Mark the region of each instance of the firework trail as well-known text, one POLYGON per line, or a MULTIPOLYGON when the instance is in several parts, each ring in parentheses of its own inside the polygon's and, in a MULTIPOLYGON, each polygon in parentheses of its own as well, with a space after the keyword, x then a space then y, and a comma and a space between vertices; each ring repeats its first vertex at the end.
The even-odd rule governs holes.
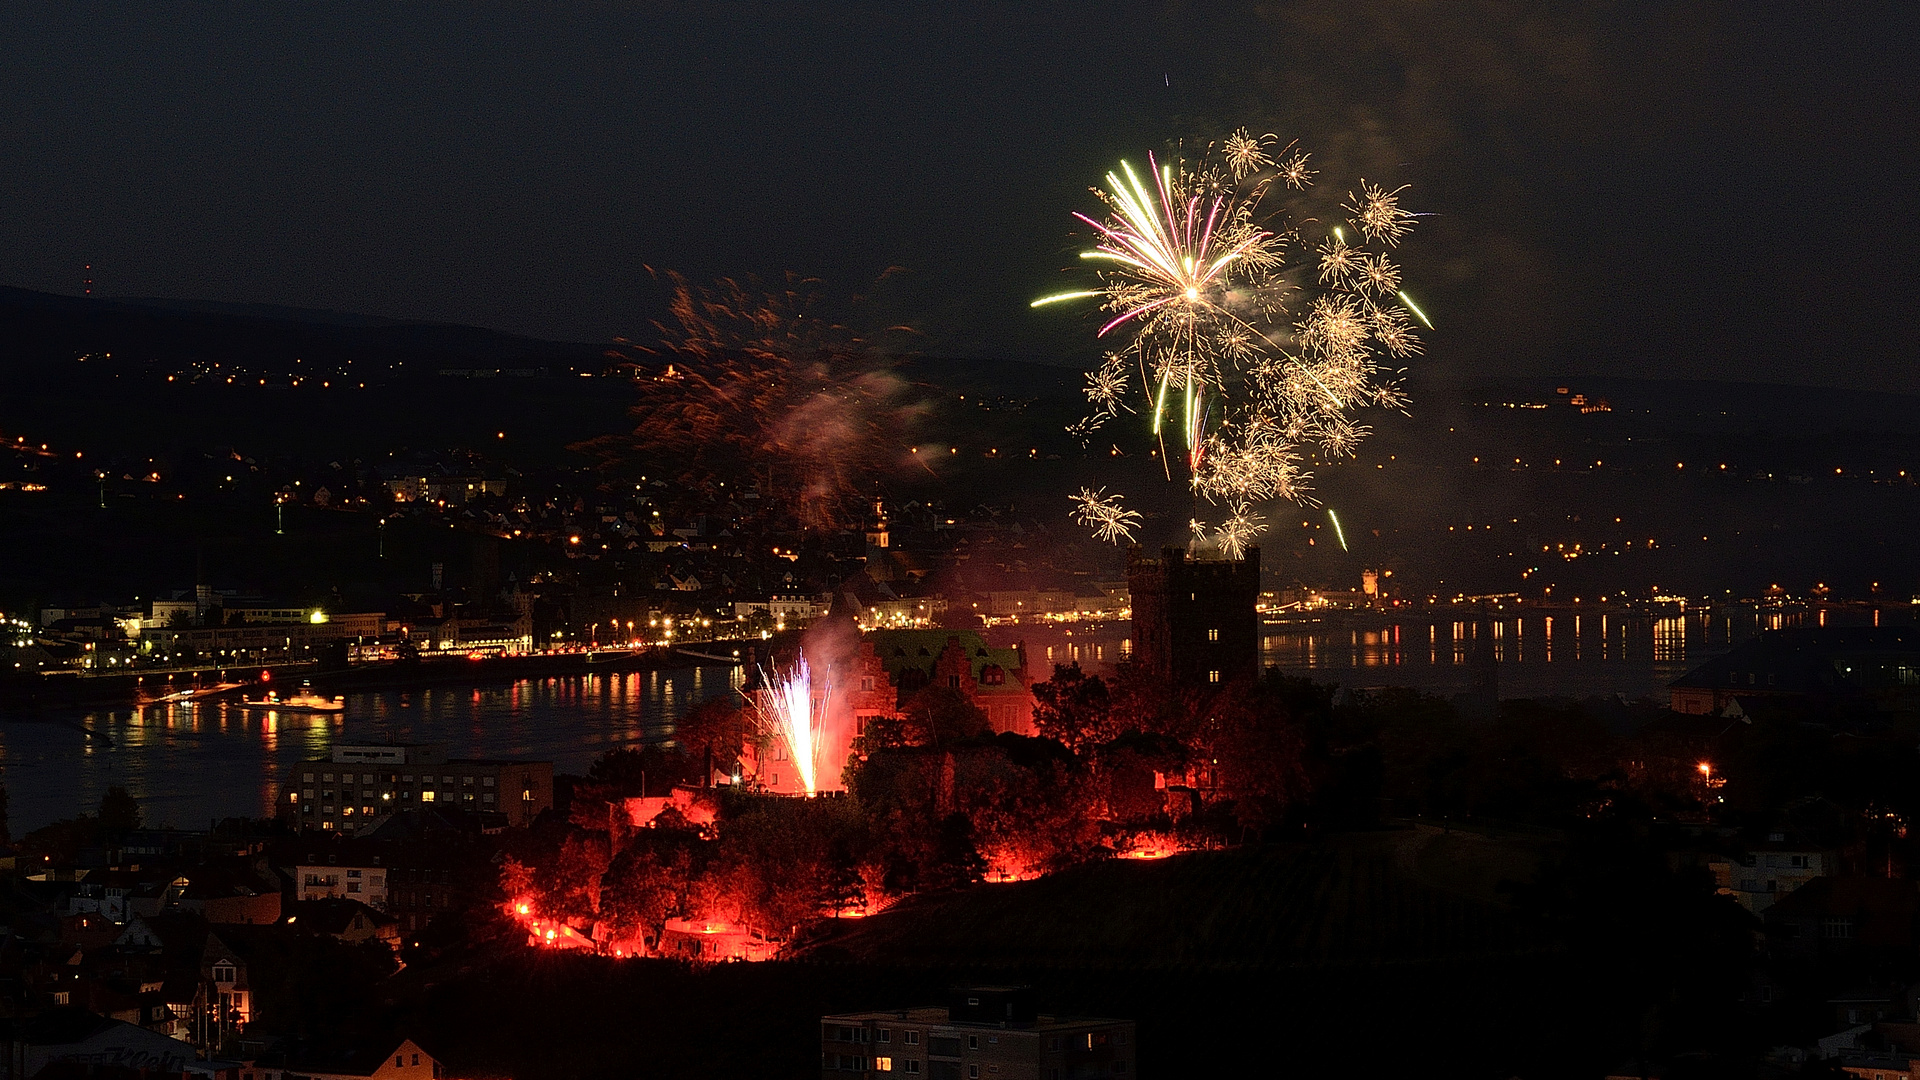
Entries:
POLYGON ((1344 536, 1344 532, 1337 516, 1332 508, 1328 506, 1327 513, 1329 518, 1335 530, 1337 538, 1342 547, 1343 552, 1350 551, 1344 536))
MULTIPOLYGON (((1400 370, 1385 365, 1422 351, 1414 324, 1432 325, 1404 291, 1401 269, 1390 257, 1416 218, 1400 204, 1405 187, 1390 189, 1363 180, 1341 205, 1345 225, 1291 217, 1282 202, 1313 184, 1306 152, 1242 130, 1193 154, 1149 155, 1143 172, 1124 161, 1095 192, 1105 206, 1104 216, 1073 215, 1093 230, 1095 244, 1079 256, 1094 266, 1101 288, 1072 290, 1035 300, 1033 307, 1096 298, 1107 315, 1096 336, 1126 338, 1087 381, 1092 413, 1071 430, 1083 437, 1122 412, 1135 393, 1155 439, 1165 446, 1167 425, 1186 437, 1189 487, 1208 502, 1226 501, 1241 509, 1272 498, 1311 502, 1301 460, 1309 452, 1330 459, 1350 457, 1370 429, 1352 415, 1360 408, 1405 409, 1400 370)), ((1083 491, 1077 518, 1111 540, 1109 520, 1089 509, 1083 491)))
POLYGON ((784 671, 775 666, 771 672, 761 669, 762 691, 752 700, 765 728, 785 741, 806 792, 811 795, 817 791, 816 770, 824 723, 828 710, 830 688, 823 687, 818 702, 814 699, 810 669, 802 651, 792 667, 784 671))
POLYGON ((1092 528, 1101 541, 1116 543, 1133 540, 1133 532, 1142 518, 1138 512, 1123 509, 1120 495, 1108 496, 1104 487, 1097 492, 1083 487, 1078 495, 1070 497, 1077 507, 1073 516, 1078 523, 1092 528))

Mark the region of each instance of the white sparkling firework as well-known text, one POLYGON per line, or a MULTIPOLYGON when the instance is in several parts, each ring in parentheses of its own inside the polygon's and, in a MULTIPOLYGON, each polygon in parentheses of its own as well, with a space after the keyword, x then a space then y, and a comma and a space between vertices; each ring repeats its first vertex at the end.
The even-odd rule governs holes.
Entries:
MULTIPOLYGON (((1243 129, 1195 154, 1149 155, 1144 171, 1123 163, 1096 192, 1107 207, 1104 219, 1075 214, 1095 232, 1095 246, 1081 255, 1097 271, 1100 286, 1042 298, 1035 306, 1091 296, 1108 312, 1098 336, 1125 334, 1127 341, 1087 377, 1091 415, 1070 430, 1084 438, 1137 400, 1165 460, 1177 460, 1172 441, 1184 442, 1188 486, 1201 498, 1238 507, 1234 520, 1252 522, 1245 509, 1272 498, 1311 503, 1300 462, 1305 447, 1334 458, 1350 456, 1369 429, 1352 416, 1361 407, 1405 408, 1399 370, 1381 364, 1421 353, 1414 321, 1428 322, 1402 289, 1402 271, 1386 254, 1407 234, 1415 217, 1399 204, 1403 192, 1363 181, 1346 199, 1344 224, 1290 216, 1278 192, 1306 190, 1315 176, 1305 152, 1243 129)), ((1117 529, 1082 492, 1077 517, 1107 541, 1131 534, 1131 522, 1117 529)))
POLYGON ((1122 497, 1118 495, 1108 496, 1104 487, 1097 492, 1083 487, 1077 496, 1070 497, 1076 506, 1073 516, 1078 523, 1093 529, 1096 537, 1105 542, 1117 543, 1130 540, 1142 517, 1138 512, 1127 510, 1120 505, 1122 497))
POLYGON ((815 701, 810 670, 802 652, 792 667, 784 671, 777 668, 761 672, 763 689, 752 699, 766 729, 784 741, 807 794, 815 794, 817 762, 821 747, 822 725, 827 715, 829 688, 823 687, 819 699, 815 701))
POLYGON ((1268 530, 1262 516, 1255 512, 1245 503, 1236 503, 1231 508, 1231 516, 1215 531, 1214 539, 1224 555, 1232 559, 1239 559, 1259 536, 1268 530))

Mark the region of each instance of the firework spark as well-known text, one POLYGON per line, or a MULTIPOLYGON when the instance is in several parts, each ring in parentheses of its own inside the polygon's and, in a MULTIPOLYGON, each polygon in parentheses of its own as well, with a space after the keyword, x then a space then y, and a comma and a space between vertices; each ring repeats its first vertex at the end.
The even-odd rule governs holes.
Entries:
POLYGON ((1231 516, 1215 532, 1215 540, 1224 555, 1231 559, 1239 559, 1259 536, 1268 530, 1262 516, 1252 511, 1245 502, 1233 504, 1231 516))
MULTIPOLYGON (((1243 129, 1195 154, 1149 155, 1145 171, 1123 162, 1095 192, 1107 208, 1104 216, 1074 215, 1094 231, 1094 247, 1080 255, 1094 267, 1102 286, 1045 297, 1035 305, 1097 297, 1106 314, 1096 336, 1127 338, 1087 380, 1092 415, 1074 430, 1083 436, 1130 407, 1125 400, 1136 393, 1159 444, 1184 434, 1189 487, 1202 499, 1245 507, 1274 498, 1310 502, 1299 460, 1307 446, 1330 458, 1348 457, 1370 429, 1352 414, 1365 407, 1405 408, 1400 372, 1382 364, 1421 353, 1415 323, 1432 326, 1403 290, 1403 271, 1387 254, 1410 230, 1415 216, 1400 204, 1405 187, 1390 189, 1363 180, 1343 205, 1343 224, 1292 217, 1276 193, 1306 190, 1315 176, 1304 151, 1243 129)), ((1084 491, 1075 516, 1109 541, 1117 536, 1108 517, 1091 510, 1084 491)))
POLYGON ((1094 415, 1102 418, 1116 416, 1123 410, 1132 411, 1123 401, 1129 384, 1129 378, 1125 356, 1118 354, 1108 354, 1101 367, 1087 376, 1086 395, 1091 403, 1096 406, 1094 415))
POLYGON ((659 350, 631 345, 622 352, 640 399, 630 411, 637 424, 630 434, 604 436, 575 446, 601 458, 601 468, 624 483, 650 475, 675 481, 662 495, 690 507, 724 492, 725 484, 750 475, 769 506, 808 529, 833 530, 862 518, 873 484, 900 464, 899 446, 923 410, 883 349, 827 316, 831 305, 820 283, 793 276, 778 284, 728 280, 697 286, 676 273, 661 274, 673 289, 672 322, 662 326, 659 350))
POLYGON ((1127 510, 1120 505, 1122 497, 1118 495, 1108 496, 1104 487, 1097 492, 1083 487, 1078 495, 1071 497, 1076 506, 1074 517, 1077 522, 1093 529, 1099 539, 1106 542, 1118 543, 1124 540, 1130 542, 1142 516, 1138 512, 1127 510))
POLYGON ((1336 514, 1332 508, 1328 506, 1327 513, 1329 518, 1335 530, 1336 536, 1344 551, 1350 551, 1344 536, 1344 531, 1336 514))
POLYGON ((761 670, 762 690, 752 700, 766 730, 785 742, 807 795, 817 792, 816 773, 824 720, 827 714, 830 687, 823 686, 819 698, 815 699, 809 666, 803 652, 798 655, 793 666, 783 671, 776 666, 771 672, 761 670))

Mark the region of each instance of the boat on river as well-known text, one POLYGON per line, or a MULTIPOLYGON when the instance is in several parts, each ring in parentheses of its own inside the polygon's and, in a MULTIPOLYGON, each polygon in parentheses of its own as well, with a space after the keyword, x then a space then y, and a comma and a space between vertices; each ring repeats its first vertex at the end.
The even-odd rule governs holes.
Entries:
POLYGON ((242 707, 255 710, 267 710, 291 713, 336 713, 344 711, 344 700, 340 698, 331 698, 305 690, 282 697, 277 691, 269 691, 263 699, 242 699, 242 707))
POLYGON ((245 684, 237 682, 223 682, 210 685, 191 688, 161 695, 154 698, 151 704, 172 704, 193 701, 236 691, 244 688, 245 684))

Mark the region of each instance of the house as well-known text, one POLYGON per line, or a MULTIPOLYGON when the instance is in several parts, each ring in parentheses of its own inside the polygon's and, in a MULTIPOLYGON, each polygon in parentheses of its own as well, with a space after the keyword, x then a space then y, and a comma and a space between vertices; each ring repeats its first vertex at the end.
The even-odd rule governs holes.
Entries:
POLYGON ((154 914, 171 905, 186 882, 171 872, 131 868, 90 870, 67 900, 68 914, 98 913, 116 923, 124 923, 133 914, 154 914))
POLYGON ((377 910, 386 910, 388 868, 382 865, 383 855, 374 853, 376 845, 351 842, 336 846, 346 850, 329 850, 319 857, 309 857, 287 868, 293 883, 293 895, 287 909, 319 900, 337 898, 357 901, 377 910))
POLYGON ((215 933, 208 933, 203 949, 200 966, 200 977, 212 989, 207 999, 215 1006, 214 1020, 219 1026, 241 1029, 253 1018, 253 1004, 246 956, 215 933))
POLYGON ((444 808, 433 804, 384 816, 376 827, 360 836, 311 835, 285 845, 275 861, 296 883, 289 891, 295 902, 331 897, 358 900, 374 910, 397 918, 401 932, 422 928, 434 917, 456 907, 494 872, 481 841, 490 815, 468 813, 450 799, 444 808))
POLYGON ((1837 873, 1838 859, 1836 852, 1771 840, 1729 858, 1709 863, 1719 893, 1734 897, 1744 908, 1757 915, 1762 914, 1776 901, 1816 878, 1837 873))
POLYGON ((1777 953, 1810 959, 1864 952, 1911 952, 1915 947, 1917 923, 1920 919, 1920 886, 1910 881, 1863 877, 1818 877, 1774 902, 1763 914, 1769 947, 1777 953))
POLYGON ((50 1063, 73 1062, 148 1070, 155 1073, 178 1074, 196 1065, 193 1046, 133 1023, 103 1017, 79 1008, 54 1008, 38 1015, 0 1020, 0 1080, 34 1080, 50 1063))
POLYGON ((349 943, 375 940, 397 949, 400 938, 398 920, 355 900, 340 898, 329 898, 292 903, 287 908, 286 923, 305 932, 324 934, 349 943))
POLYGON ((449 1075, 441 1062, 410 1039, 403 1039, 396 1047, 384 1054, 349 1051, 333 1057, 297 1058, 291 1059, 277 1077, 262 1076, 262 1080, 442 1080, 449 1075))
POLYGON ((990 648, 978 632, 935 629, 872 630, 863 636, 862 651, 856 665, 863 689, 872 665, 866 661, 868 647, 894 688, 896 709, 929 684, 955 689, 985 712, 993 731, 1032 735, 1035 700, 1031 690, 1032 680, 1024 647, 990 648))

